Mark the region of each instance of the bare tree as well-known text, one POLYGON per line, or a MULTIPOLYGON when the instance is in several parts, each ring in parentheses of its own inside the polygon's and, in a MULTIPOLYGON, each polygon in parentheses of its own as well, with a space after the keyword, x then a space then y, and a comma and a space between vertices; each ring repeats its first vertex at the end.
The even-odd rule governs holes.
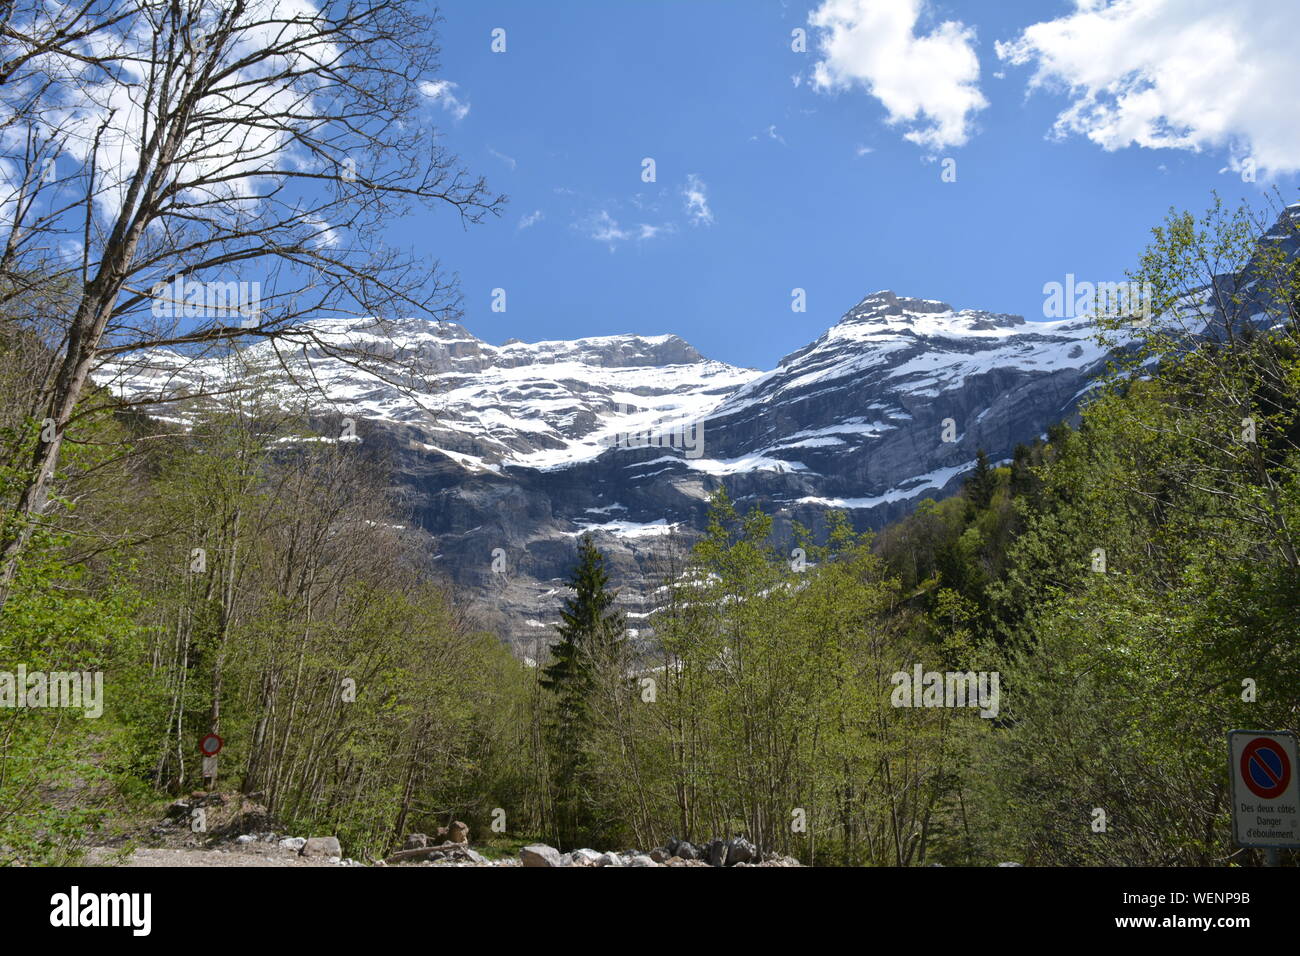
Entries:
POLYGON ((109 361, 120 367, 146 349, 165 347, 185 357, 251 340, 332 355, 381 375, 394 350, 374 347, 388 316, 455 317, 460 298, 436 264, 384 246, 383 228, 414 205, 449 206, 466 226, 498 212, 503 202, 441 145, 427 121, 437 61, 436 18, 416 0, 124 0, 116 5, 89 1, 51 22, 38 0, 18 0, 15 10, 0 5, 0 208, 5 229, 0 245, 0 336, 36 335, 52 357, 32 392, 30 442, 22 452, 24 477, 0 536, 0 607, 35 523, 46 513, 66 431, 83 413, 92 373, 109 361), (301 320, 341 316, 378 317, 361 341, 338 339, 301 320))

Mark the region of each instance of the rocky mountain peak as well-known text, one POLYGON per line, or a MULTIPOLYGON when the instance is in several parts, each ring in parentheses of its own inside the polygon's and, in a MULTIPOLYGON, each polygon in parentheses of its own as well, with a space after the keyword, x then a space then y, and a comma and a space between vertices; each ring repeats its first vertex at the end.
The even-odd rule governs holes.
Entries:
POLYGON ((941 301, 899 296, 891 290, 879 290, 866 296, 842 318, 841 322, 870 320, 904 315, 905 313, 924 314, 951 312, 953 306, 941 301))
POLYGON ((836 328, 865 325, 893 329, 906 328, 918 335, 959 335, 966 332, 980 332, 1001 329, 1013 329, 1027 324, 1023 316, 976 310, 956 310, 947 302, 898 295, 891 290, 880 290, 866 296, 842 317, 836 328))

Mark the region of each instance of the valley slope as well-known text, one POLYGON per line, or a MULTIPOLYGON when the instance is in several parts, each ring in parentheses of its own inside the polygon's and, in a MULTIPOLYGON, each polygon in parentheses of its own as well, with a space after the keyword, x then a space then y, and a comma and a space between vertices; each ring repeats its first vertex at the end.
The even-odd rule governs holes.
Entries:
POLYGON ((676 335, 625 335, 492 346, 455 323, 356 319, 313 322, 301 346, 264 342, 218 357, 197 357, 161 350, 99 369, 96 380, 135 401, 257 380, 286 407, 308 401, 314 418, 342 421, 345 432, 376 443, 391 463, 394 483, 437 568, 479 599, 483 621, 530 657, 551 632, 578 536, 589 531, 607 556, 633 626, 650 611, 665 552, 703 530, 709 494, 722 484, 743 509, 755 504, 774 515, 776 535, 787 536, 793 520, 818 529, 828 508, 847 510, 857 528, 876 528, 908 511, 923 496, 939 497, 956 489, 981 447, 996 462, 1068 415, 1106 364, 1088 321, 1039 322, 881 291, 866 296, 817 340, 787 356, 769 373, 709 360, 676 335), (375 375, 339 358, 334 342, 399 362, 402 378, 375 375))

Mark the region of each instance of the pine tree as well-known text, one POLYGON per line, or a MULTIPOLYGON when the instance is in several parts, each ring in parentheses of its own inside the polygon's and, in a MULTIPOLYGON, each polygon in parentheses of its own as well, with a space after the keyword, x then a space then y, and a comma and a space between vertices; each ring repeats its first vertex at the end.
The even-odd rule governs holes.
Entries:
POLYGON ((592 729, 592 699, 607 681, 618 678, 621 668, 621 641, 625 628, 624 616, 613 607, 617 594, 610 591, 602 553, 594 546, 589 535, 584 535, 579 546, 578 560, 567 585, 575 593, 566 600, 557 631, 560 639, 551 649, 552 661, 544 668, 541 683, 551 694, 553 707, 548 732, 556 813, 555 830, 560 845, 573 844, 588 824, 582 805, 592 729))
POLYGON ((1013 456, 1009 486, 1010 493, 1014 498, 1030 494, 1035 488, 1035 481, 1031 467, 1042 462, 1035 461, 1037 448, 1032 449, 1028 446, 1022 443, 1016 445, 1013 456))
POLYGON ((978 449, 975 469, 965 483, 965 487, 969 501, 978 509, 984 509, 990 505, 996 486, 996 476, 983 449, 978 449))

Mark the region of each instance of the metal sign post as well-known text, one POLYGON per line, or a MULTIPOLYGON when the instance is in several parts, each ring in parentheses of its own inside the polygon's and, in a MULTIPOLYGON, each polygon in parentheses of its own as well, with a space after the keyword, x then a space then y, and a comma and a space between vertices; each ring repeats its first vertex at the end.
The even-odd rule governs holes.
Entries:
POLYGON ((1233 837, 1238 846, 1264 849, 1267 866, 1278 866, 1278 849, 1284 847, 1300 847, 1300 763, 1297 759, 1296 736, 1289 731, 1233 730, 1228 733, 1229 771, 1231 786, 1233 837))
POLYGON ((202 775, 207 789, 215 789, 217 773, 217 756, 220 752, 224 744, 224 740, 215 733, 210 733, 201 739, 199 746, 200 752, 203 756, 202 765, 202 775))

